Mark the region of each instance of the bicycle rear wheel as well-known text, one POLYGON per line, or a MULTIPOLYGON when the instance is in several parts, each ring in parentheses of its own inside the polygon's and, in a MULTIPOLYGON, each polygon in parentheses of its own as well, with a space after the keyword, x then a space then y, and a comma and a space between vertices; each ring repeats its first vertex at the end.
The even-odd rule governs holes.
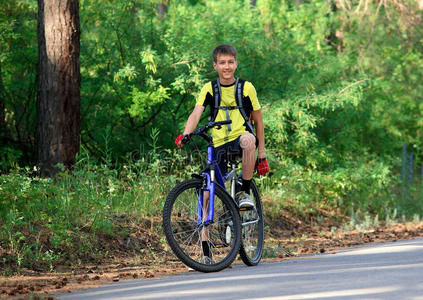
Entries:
POLYGON ((205 272, 212 272, 222 270, 231 264, 234 260, 239 250, 241 239, 239 213, 232 199, 220 186, 216 184, 215 193, 214 216, 215 222, 205 226, 202 221, 199 225, 198 218, 198 198, 200 193, 204 193, 202 180, 198 179, 192 179, 183 182, 174 187, 167 197, 163 211, 163 228, 169 245, 177 257, 186 265, 198 271, 205 272), (222 227, 225 233, 222 236, 222 227))
MULTIPOLYGON (((255 210, 250 210, 240 211, 241 227, 241 245, 239 253, 243 262, 249 266, 254 266, 258 264, 262 258, 264 243, 264 225, 262 205, 260 195, 257 186, 253 180, 251 183, 251 190, 250 195, 255 204, 255 210)), ((237 182, 237 192, 241 187, 241 183, 239 179, 237 182)))

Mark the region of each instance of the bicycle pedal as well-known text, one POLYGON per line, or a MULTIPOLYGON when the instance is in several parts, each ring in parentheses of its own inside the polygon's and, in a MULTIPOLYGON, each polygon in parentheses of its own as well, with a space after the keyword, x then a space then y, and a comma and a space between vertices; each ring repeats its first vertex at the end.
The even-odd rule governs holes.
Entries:
POLYGON ((254 207, 243 207, 238 209, 240 210, 238 211, 247 212, 245 211, 250 211, 254 210, 254 207))

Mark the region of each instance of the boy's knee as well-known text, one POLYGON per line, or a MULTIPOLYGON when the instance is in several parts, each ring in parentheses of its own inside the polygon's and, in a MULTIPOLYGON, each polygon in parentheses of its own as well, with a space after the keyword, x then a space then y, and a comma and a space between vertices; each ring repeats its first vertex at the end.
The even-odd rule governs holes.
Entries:
POLYGON ((249 150, 254 150, 256 146, 256 139, 254 135, 248 132, 249 133, 245 133, 240 136, 240 145, 242 149, 249 150))

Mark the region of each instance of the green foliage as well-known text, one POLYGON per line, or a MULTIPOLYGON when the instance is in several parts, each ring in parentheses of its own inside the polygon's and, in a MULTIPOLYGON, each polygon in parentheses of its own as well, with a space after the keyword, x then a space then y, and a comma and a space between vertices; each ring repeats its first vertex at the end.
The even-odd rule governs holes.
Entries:
POLYGON ((35 155, 34 150, 35 141, 34 137, 35 129, 36 74, 37 58, 37 38, 36 1, 23 1, 7 0, 2 2, 0 9, 0 170, 6 170, 18 163, 31 164, 34 160, 35 155))
POLYGON ((147 117, 151 115, 152 111, 151 112, 152 107, 157 106, 155 105, 161 104, 170 98, 167 92, 168 92, 169 88, 165 88, 160 85, 154 90, 145 92, 141 92, 135 87, 133 88, 132 95, 133 103, 129 109, 129 114, 133 117, 137 117, 142 119, 147 117))
MULTIPOLYGON (((123 215, 129 216, 135 220, 140 220, 160 215, 166 195, 178 180, 176 169, 181 168, 183 158, 176 152, 162 152, 156 147, 156 153, 136 161, 129 160, 118 169, 106 164, 94 163, 87 153, 81 155, 72 173, 64 172, 54 179, 45 179, 34 176, 34 170, 26 169, 17 169, 9 174, 0 176, 0 242, 4 248, 9 249, 10 256, 0 258, 0 265, 7 268, 34 267, 51 269, 68 258, 70 253, 77 258, 83 260, 101 251, 101 243, 97 239, 102 235, 116 235, 116 219, 123 215), (167 184, 163 185, 164 177, 167 184)), ((157 137, 157 131, 153 131, 152 138, 157 137)))
POLYGON ((159 215, 166 193, 179 178, 184 178, 201 167, 201 161, 190 148, 177 153, 173 143, 175 136, 181 133, 203 83, 216 78, 210 53, 217 44, 232 43, 238 50, 238 76, 251 81, 256 88, 264 113, 267 154, 273 176, 260 180, 265 195, 272 195, 274 215, 292 204, 299 212, 320 207, 337 209, 351 216, 353 221, 374 219, 370 214, 382 219, 419 217, 423 215, 421 177, 405 184, 399 178, 401 150, 404 144, 415 156, 415 165, 421 166, 423 159, 423 85, 419 82, 423 77, 422 12, 414 1, 353 2, 337 1, 295 1, 261 0, 253 8, 247 0, 204 1, 184 0, 167 1, 168 11, 163 16, 157 12, 157 0, 80 1, 81 37, 81 151, 74 171, 61 173, 56 180, 38 178, 34 169, 18 167, 35 165, 35 125, 37 48, 36 25, 36 1, 7 0, 0 8, 0 143, 0 223, 2 227, 1 241, 13 249, 15 265, 33 264, 36 256, 48 269, 63 258, 62 248, 76 247, 80 253, 96 252, 94 233, 114 234, 115 217, 122 214, 150 217, 159 215), (46 231, 55 233, 48 243, 41 238, 46 231), (24 233, 32 231, 37 240, 24 233), (76 235, 85 240, 78 244, 76 235))
MULTIPOLYGON (((271 132, 279 135, 278 140, 272 142, 272 148, 287 151, 301 163, 318 167, 320 158, 327 164, 336 163, 345 150, 395 156, 404 142, 410 145, 420 158, 422 151, 422 111, 420 79, 422 66, 421 32, 416 29, 420 11, 411 3, 396 3, 386 2, 380 7, 373 3, 363 7, 358 4, 347 6, 338 3, 336 8, 327 1, 296 3, 289 1, 258 1, 257 7, 251 7, 247 1, 172 1, 165 16, 157 13, 157 0, 116 1, 82 0, 80 4, 81 29, 82 115, 82 144, 92 155, 100 157, 107 135, 111 158, 115 161, 141 147, 148 149, 146 136, 156 127, 161 133, 158 143, 170 149, 174 137, 181 131, 202 84, 216 76, 212 68, 210 52, 218 43, 230 43, 238 47, 238 75, 254 82, 261 101, 276 115, 265 116, 271 132), (316 147, 326 155, 316 154, 316 147), (319 157, 308 157, 310 152, 319 157)), ((2 12, 2 66, 0 74, 7 93, 1 93, 5 103, 8 135, 16 141, 3 150, 2 168, 7 169, 16 161, 28 162, 33 155, 34 143, 36 40, 36 22, 27 16, 35 16, 36 5, 34 1, 8 1, 2 12), (25 47, 17 47, 23 40, 25 47)))

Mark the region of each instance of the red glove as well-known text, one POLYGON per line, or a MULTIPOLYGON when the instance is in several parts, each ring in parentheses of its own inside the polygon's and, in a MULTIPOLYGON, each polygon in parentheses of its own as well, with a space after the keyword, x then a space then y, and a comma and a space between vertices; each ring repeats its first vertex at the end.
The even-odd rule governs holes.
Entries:
MULTIPOLYGON (((184 135, 178 135, 178 136, 175 141, 175 144, 179 147, 180 147, 179 144, 182 139, 183 139, 184 135)), ((183 143, 181 146, 182 148, 183 143)))
POLYGON ((266 158, 259 158, 256 160, 256 164, 255 168, 259 177, 263 175, 264 175, 269 172, 269 167, 266 158))

